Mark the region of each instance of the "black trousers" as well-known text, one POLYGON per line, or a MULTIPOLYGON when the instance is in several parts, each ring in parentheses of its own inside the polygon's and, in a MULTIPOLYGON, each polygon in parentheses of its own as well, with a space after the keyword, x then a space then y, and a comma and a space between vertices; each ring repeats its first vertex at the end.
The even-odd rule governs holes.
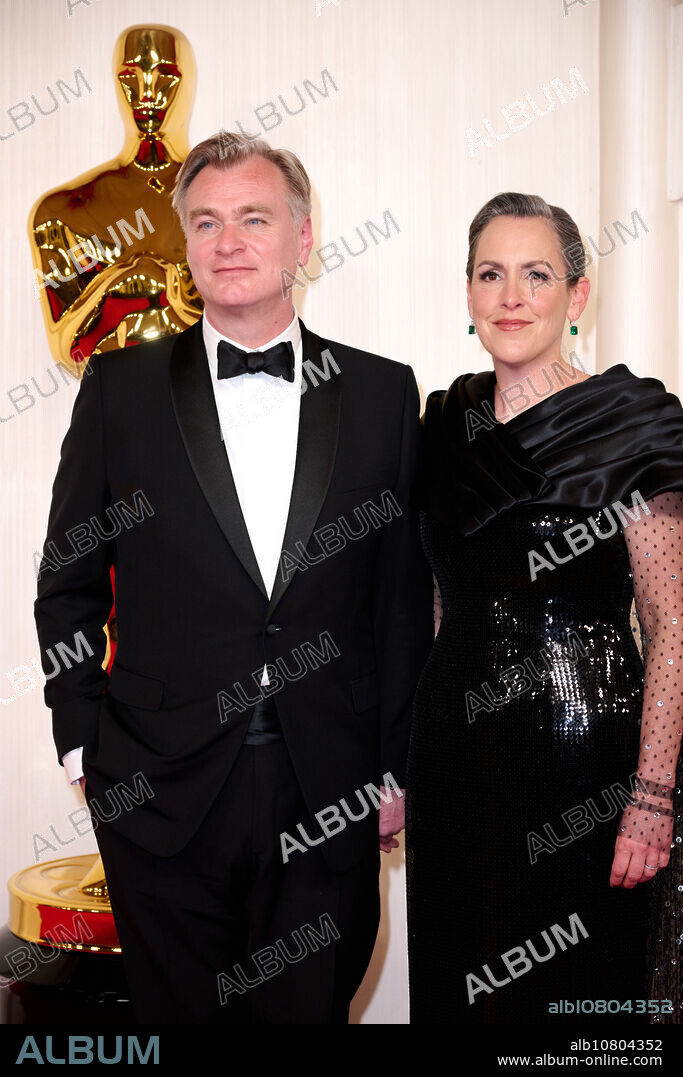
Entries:
POLYGON ((280 836, 283 831, 297 837, 297 823, 313 833, 284 740, 256 745, 244 744, 223 787, 192 840, 172 857, 156 857, 119 835, 112 826, 98 819, 95 832, 104 866, 134 1012, 140 1023, 347 1024, 349 1006, 369 964, 379 924, 379 847, 374 847, 357 867, 340 875, 326 865, 319 846, 292 852, 284 864, 280 836))

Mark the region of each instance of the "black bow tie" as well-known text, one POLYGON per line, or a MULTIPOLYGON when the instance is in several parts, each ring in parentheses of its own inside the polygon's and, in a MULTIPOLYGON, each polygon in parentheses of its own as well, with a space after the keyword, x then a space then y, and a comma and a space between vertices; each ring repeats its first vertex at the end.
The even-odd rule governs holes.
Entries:
POLYGON ((221 339, 217 348, 218 362, 217 375, 218 379, 235 377, 247 373, 251 374, 263 372, 290 382, 294 382, 294 351, 291 342, 283 341, 264 351, 246 352, 221 339))

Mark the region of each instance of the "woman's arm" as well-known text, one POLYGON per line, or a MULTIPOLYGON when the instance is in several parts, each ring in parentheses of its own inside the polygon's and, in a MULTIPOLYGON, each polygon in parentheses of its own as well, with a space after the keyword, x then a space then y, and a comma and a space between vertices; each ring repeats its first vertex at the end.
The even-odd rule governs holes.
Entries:
POLYGON ((632 571, 636 608, 645 638, 644 662, 645 668, 640 747, 635 787, 631 802, 623 813, 616 842, 610 884, 629 888, 653 878, 658 870, 668 865, 673 829, 673 795, 677 764, 683 733, 683 492, 664 492, 645 502, 649 512, 623 529, 632 571))

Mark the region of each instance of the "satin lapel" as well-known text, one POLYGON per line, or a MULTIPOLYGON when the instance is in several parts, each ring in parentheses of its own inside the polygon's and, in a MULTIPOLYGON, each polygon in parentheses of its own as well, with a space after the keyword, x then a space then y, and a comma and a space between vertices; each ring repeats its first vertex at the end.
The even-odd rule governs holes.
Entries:
POLYGON ((267 594, 245 523, 222 438, 209 367, 200 322, 177 338, 170 358, 170 391, 176 417, 190 461, 200 486, 213 513, 226 538, 248 574, 266 599, 267 594))
POLYGON ((327 493, 334 465, 338 438, 341 402, 341 374, 335 372, 334 367, 328 368, 321 355, 326 343, 316 335, 308 331, 300 319, 302 338, 303 374, 307 387, 301 399, 295 470, 289 512, 281 551, 288 555, 287 564, 280 560, 267 613, 269 618, 281 600, 297 570, 292 563, 300 560, 302 551, 307 544, 327 493), (310 364, 321 372, 326 370, 328 375, 312 373, 310 364))

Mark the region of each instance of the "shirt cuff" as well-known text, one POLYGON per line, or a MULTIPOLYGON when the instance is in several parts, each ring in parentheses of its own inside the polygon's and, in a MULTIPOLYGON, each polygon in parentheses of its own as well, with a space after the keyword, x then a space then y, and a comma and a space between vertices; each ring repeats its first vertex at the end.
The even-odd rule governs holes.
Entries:
POLYGON ((62 758, 62 762, 68 778, 71 784, 76 784, 80 778, 84 776, 82 766, 82 759, 83 747, 79 747, 66 753, 62 758))

